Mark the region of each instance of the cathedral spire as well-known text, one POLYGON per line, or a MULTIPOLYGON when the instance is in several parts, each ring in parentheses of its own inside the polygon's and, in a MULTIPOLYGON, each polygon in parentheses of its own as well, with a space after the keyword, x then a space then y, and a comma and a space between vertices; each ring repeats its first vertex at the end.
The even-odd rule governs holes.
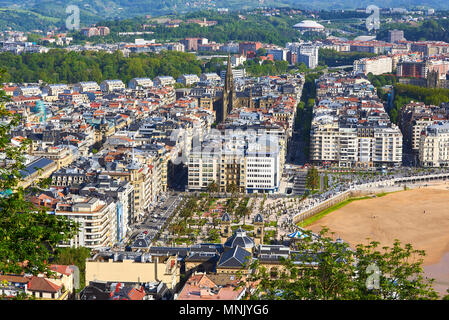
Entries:
POLYGON ((230 89, 232 86, 232 80, 233 78, 231 64, 231 59, 230 54, 228 54, 227 67, 227 69, 225 77, 225 90, 230 90, 230 89))

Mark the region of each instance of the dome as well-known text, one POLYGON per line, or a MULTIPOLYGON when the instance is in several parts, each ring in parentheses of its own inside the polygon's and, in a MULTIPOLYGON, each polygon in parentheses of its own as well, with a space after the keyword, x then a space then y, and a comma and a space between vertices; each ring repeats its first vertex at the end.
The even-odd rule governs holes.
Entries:
POLYGON ((237 246, 237 245, 245 249, 252 249, 255 245, 255 243, 253 239, 248 236, 247 237, 246 231, 240 228, 236 230, 232 236, 228 238, 224 245, 225 248, 233 248, 237 246))
POLYGON ((376 38, 376 36, 368 36, 364 35, 366 36, 361 35, 363 36, 359 36, 355 38, 354 37, 354 41, 368 41, 375 40, 376 38))
POLYGON ((324 29, 324 26, 314 21, 310 20, 304 20, 299 23, 294 25, 293 27, 295 28, 306 29, 324 29))

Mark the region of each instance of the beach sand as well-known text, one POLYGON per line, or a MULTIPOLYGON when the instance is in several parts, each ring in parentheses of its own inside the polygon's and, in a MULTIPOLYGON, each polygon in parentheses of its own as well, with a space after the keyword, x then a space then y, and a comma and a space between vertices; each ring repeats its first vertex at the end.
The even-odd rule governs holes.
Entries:
POLYGON ((368 244, 367 238, 381 242, 379 248, 383 246, 392 246, 395 239, 399 239, 402 244, 411 243, 415 249, 425 250, 427 256, 423 257, 426 275, 436 279, 436 284, 442 284, 439 288, 435 285, 435 289, 441 293, 446 293, 446 289, 449 288, 449 183, 439 183, 424 187, 392 193, 381 197, 364 200, 355 201, 331 213, 306 228, 318 233, 322 226, 328 227, 330 231, 335 232, 335 237, 340 237, 352 246, 361 243, 368 244))

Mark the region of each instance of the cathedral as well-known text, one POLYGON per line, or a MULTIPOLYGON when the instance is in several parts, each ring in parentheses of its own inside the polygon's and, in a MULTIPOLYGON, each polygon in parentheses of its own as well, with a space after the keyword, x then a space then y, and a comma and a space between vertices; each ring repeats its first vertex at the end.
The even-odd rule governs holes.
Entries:
POLYGON ((244 92, 236 92, 234 85, 234 80, 231 65, 231 58, 228 54, 227 67, 222 95, 215 101, 214 105, 214 109, 216 113, 216 123, 223 123, 226 119, 228 115, 234 108, 247 107, 252 107, 252 91, 251 89, 244 92))

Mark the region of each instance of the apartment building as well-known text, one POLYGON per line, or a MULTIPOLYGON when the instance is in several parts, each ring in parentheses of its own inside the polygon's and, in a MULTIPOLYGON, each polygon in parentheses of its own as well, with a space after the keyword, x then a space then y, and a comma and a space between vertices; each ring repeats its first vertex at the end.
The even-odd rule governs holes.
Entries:
POLYGON ((417 153, 419 152, 419 148, 421 136, 425 129, 429 126, 436 123, 449 120, 449 109, 447 104, 443 104, 439 106, 427 105, 421 102, 412 102, 404 106, 403 106, 399 115, 400 122, 400 126, 404 136, 404 144, 407 144, 413 151, 417 153))
MULTIPOLYGON (((246 70, 244 69, 232 69, 232 74, 234 79, 241 78, 245 77, 246 75, 246 70)), ((222 70, 220 73, 220 77, 221 81, 225 81, 224 80, 226 76, 226 70, 222 70)))
POLYGON ((203 73, 202 75, 201 73, 200 80, 203 81, 221 81, 221 78, 218 74, 214 73, 203 73))
POLYGON ((97 82, 91 81, 87 81, 89 82, 80 82, 75 84, 74 86, 74 90, 78 92, 92 92, 99 91, 100 89, 100 87, 97 82))
POLYGON ((117 236, 116 232, 117 228, 116 211, 116 205, 112 202, 107 202, 94 197, 79 197, 75 196, 70 200, 58 202, 53 213, 57 216, 63 216, 76 222, 80 225, 79 233, 66 243, 59 244, 63 247, 85 247, 93 249, 107 246, 111 246, 116 243, 117 236))
POLYGON ((297 62, 299 63, 303 63, 308 67, 306 68, 312 69, 316 68, 318 65, 319 52, 319 48, 317 46, 309 45, 301 45, 299 49, 298 54, 297 62))
POLYGON ((106 175, 98 175, 96 183, 89 183, 79 190, 79 194, 86 197, 93 196, 105 200, 109 197, 112 198, 115 205, 116 219, 116 240, 118 243, 124 240, 128 231, 128 227, 134 219, 134 189, 131 183, 126 181, 119 181, 111 179, 111 177, 106 175))
POLYGON ((81 31, 82 34, 87 37, 98 36, 105 36, 110 34, 110 30, 108 27, 102 26, 97 26, 99 27, 94 27, 82 28, 81 31))
POLYGON ((317 126, 311 131, 310 150, 310 158, 313 163, 334 163, 341 167, 369 167, 386 165, 389 166, 398 166, 402 161, 402 134, 397 126, 388 127, 373 127, 364 129, 353 127, 338 127, 337 124, 325 126, 317 126))
POLYGON ((213 182, 217 184, 221 192, 229 192, 231 185, 236 186, 240 192, 253 193, 273 193, 278 191, 282 174, 283 160, 284 160, 278 144, 265 144, 266 141, 250 142, 244 140, 249 138, 242 136, 233 141, 223 141, 223 144, 215 141, 207 143, 199 150, 195 150, 190 153, 188 163, 188 189, 193 191, 196 190, 206 190, 208 185, 213 182))
POLYGON ((134 190, 134 211, 133 220, 139 221, 143 216, 145 211, 149 206, 152 201, 152 170, 147 165, 143 165, 134 160, 125 167, 114 171, 110 170, 104 170, 102 173, 118 180, 131 182, 134 190))
POLYGON ((14 96, 35 96, 40 95, 42 94, 42 90, 37 86, 20 86, 15 89, 13 93, 14 96))
POLYGON ((125 84, 120 80, 106 80, 102 82, 101 81, 100 88, 102 90, 100 91, 109 93, 115 91, 125 89, 125 84))
POLYGON ((153 81, 149 78, 134 78, 130 80, 128 86, 129 88, 135 90, 140 88, 142 89, 149 88, 153 86, 153 81))
POLYGON ((208 39, 206 38, 186 38, 184 39, 179 41, 180 43, 184 45, 186 51, 196 51, 198 50, 198 46, 201 45, 208 44, 208 39))
POLYGON ((246 55, 249 52, 255 52, 260 48, 262 47, 262 43, 258 42, 245 41, 239 43, 239 53, 242 54, 246 55))
POLYGON ((403 61, 398 63, 397 68, 396 75, 399 77, 426 78, 427 78, 428 69, 425 61, 403 61))
POLYGON ((404 35, 404 31, 403 30, 399 30, 396 29, 392 30, 388 30, 388 41, 389 43, 393 43, 406 40, 405 39, 404 35))
POLYGON ((355 60, 353 64, 353 68, 354 72, 358 73, 362 73, 366 75, 371 72, 374 75, 380 75, 386 73, 392 73, 392 58, 387 56, 379 56, 381 57, 368 58, 364 58, 359 60, 355 60))
POLYGON ((180 280, 180 266, 177 255, 162 255, 146 253, 122 252, 100 252, 86 261, 86 286, 92 281, 124 282, 127 283, 142 283, 160 281, 166 284, 169 289, 174 289, 176 285, 180 280))
POLYGON ((44 87, 43 88, 42 92, 48 95, 53 96, 57 96, 60 94, 58 93, 63 93, 64 91, 69 90, 68 86, 65 84, 51 84, 44 87))
POLYGON ((276 60, 282 61, 286 61, 287 59, 287 54, 288 50, 284 48, 280 48, 278 49, 269 49, 267 50, 267 54, 271 54, 273 56, 273 60, 278 61, 276 60))
POLYGON ((173 85, 176 82, 174 78, 170 76, 157 76, 159 77, 155 77, 153 81, 154 83, 154 85, 161 86, 173 85))
POLYGON ((332 163, 342 167, 360 167, 365 168, 379 166, 399 166, 402 162, 402 134, 398 126, 390 122, 389 118, 382 104, 376 96, 374 91, 367 83, 347 74, 343 75, 334 75, 330 74, 321 77, 317 84, 317 103, 314 107, 310 138, 310 161, 317 164, 332 163))
POLYGON ((441 121, 431 125, 426 128, 421 136, 419 147, 419 161, 422 166, 427 167, 449 167, 449 121, 441 121))
POLYGON ((181 75, 177 80, 178 83, 181 83, 187 86, 193 85, 194 84, 200 81, 200 78, 195 74, 184 74, 186 75, 181 75))

